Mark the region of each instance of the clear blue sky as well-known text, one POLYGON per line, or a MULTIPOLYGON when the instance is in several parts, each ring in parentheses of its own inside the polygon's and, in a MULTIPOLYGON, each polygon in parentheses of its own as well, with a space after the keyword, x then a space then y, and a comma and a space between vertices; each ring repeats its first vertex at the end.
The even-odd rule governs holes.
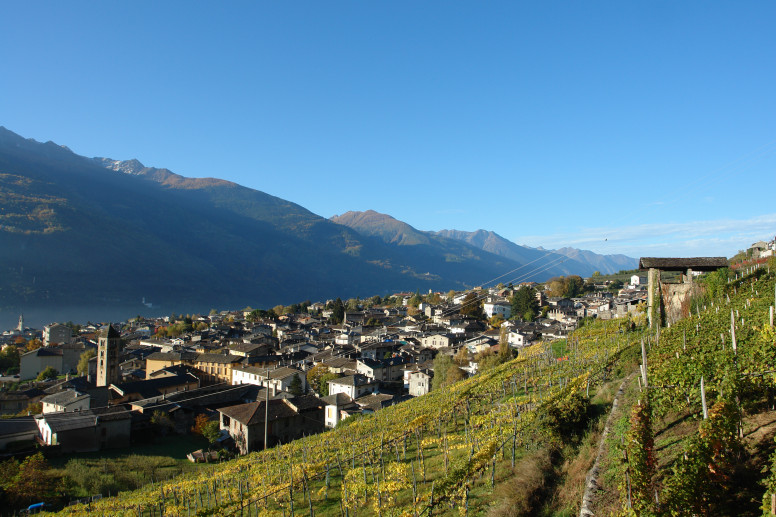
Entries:
POLYGON ((0 18, 0 124, 26 137, 63 144, 83 155, 139 160, 148 166, 165 167, 185 176, 224 178, 295 202, 326 218, 350 210, 377 209, 423 230, 492 230, 520 244, 555 248, 568 245, 605 253, 652 256, 730 255, 756 241, 776 235, 776 2, 651 1, 647 2, 400 2, 190 2, 99 2, 5 1, 0 18))

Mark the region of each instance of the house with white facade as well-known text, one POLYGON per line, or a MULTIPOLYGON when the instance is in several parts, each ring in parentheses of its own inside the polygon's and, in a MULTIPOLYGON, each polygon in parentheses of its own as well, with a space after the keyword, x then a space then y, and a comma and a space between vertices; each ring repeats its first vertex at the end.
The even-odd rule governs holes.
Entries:
POLYGON ((530 345, 531 341, 531 336, 529 333, 521 331, 517 329, 513 329, 508 332, 507 337, 507 341, 509 346, 513 348, 519 348, 524 347, 530 345))
POLYGON ((281 391, 288 391, 294 381, 294 377, 298 377, 301 383, 302 392, 306 392, 307 386, 306 377, 303 371, 297 368, 287 366, 273 369, 248 366, 234 366, 232 369, 232 385, 245 384, 251 384, 269 388, 272 393, 278 393, 281 391))
POLYGON ((347 418, 352 411, 357 410, 358 406, 353 401, 351 397, 343 393, 339 393, 330 395, 321 399, 326 405, 324 409, 324 424, 326 428, 334 428, 342 419, 347 418))
POLYGON ((72 343, 72 329, 65 325, 57 323, 52 323, 52 324, 45 326, 43 332, 43 343, 45 347, 53 344, 68 344, 72 343))
POLYGON ((89 409, 91 398, 89 394, 79 392, 73 389, 69 389, 64 391, 47 396, 41 399, 42 407, 42 413, 45 414, 59 412, 69 412, 80 411, 89 409))
POLYGON ((433 375, 433 370, 427 369, 421 369, 409 373, 409 394, 415 397, 427 394, 431 390, 431 386, 433 375))
POLYGON ((379 381, 372 380, 361 374, 357 374, 328 381, 329 387, 329 396, 341 393, 348 395, 351 399, 355 399, 367 393, 377 393, 379 386, 379 381))
POLYGON ((492 318, 493 316, 498 315, 502 316, 504 319, 508 319, 511 315, 511 304, 505 301, 488 301, 483 304, 483 309, 488 318, 492 318))

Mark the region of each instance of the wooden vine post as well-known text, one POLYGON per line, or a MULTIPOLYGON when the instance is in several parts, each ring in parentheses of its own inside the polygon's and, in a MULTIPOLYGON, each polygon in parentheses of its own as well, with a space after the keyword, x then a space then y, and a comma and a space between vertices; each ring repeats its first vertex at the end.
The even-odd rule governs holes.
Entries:
POLYGON ((701 377, 700 386, 701 400, 702 404, 703 416, 704 420, 708 418, 708 412, 706 399, 704 381, 704 376, 701 377))

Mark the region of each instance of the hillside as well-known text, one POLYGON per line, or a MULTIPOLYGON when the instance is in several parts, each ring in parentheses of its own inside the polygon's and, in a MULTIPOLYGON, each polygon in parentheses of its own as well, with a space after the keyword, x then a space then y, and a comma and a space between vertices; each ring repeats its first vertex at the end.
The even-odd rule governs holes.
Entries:
POLYGON ((564 464, 585 446, 611 401, 611 383, 622 375, 621 364, 627 364, 641 333, 627 331, 628 321, 595 324, 575 332, 570 344, 540 345, 524 350, 521 357, 449 387, 363 417, 352 417, 332 431, 302 439, 264 452, 254 453, 198 474, 189 475, 92 503, 91 511, 80 505, 63 510, 63 515, 86 515, 89 511, 114 515, 150 515, 151 507, 168 515, 210 514, 279 515, 295 511, 320 515, 340 515, 345 512, 368 515, 445 514, 469 509, 474 515, 501 505, 514 506, 516 497, 537 508, 554 506, 559 493, 573 507, 581 497, 581 479, 564 464), (515 473, 537 469, 535 480, 512 480, 515 473), (516 481, 523 487, 517 492, 512 487, 516 481))
POLYGON ((712 278, 707 295, 695 298, 692 317, 655 333, 636 325, 645 321, 643 312, 632 319, 596 322, 575 331, 568 340, 524 349, 519 358, 443 389, 360 418, 349 419, 334 430, 223 464, 201 473, 187 475, 83 506, 68 507, 62 514, 150 515, 161 510, 167 515, 280 515, 292 513, 386 515, 460 514, 521 515, 578 514, 587 472, 596 463, 589 508, 596 515, 617 515, 630 503, 636 515, 760 515, 760 504, 771 500, 761 482, 776 492, 776 476, 768 475, 772 464, 776 470, 773 440, 776 430, 772 365, 776 359, 776 335, 768 322, 768 307, 773 305, 776 273, 763 267, 727 284, 712 278), (646 344, 649 391, 637 380, 641 341, 646 344), (730 310, 734 314, 737 349, 719 337, 730 331, 730 310), (699 387, 701 374, 704 378, 709 419, 704 419, 699 387), (617 387, 619 404, 607 419, 617 387))
POLYGON ((146 167, 136 160, 82 157, 53 142, 38 143, 0 127, 0 267, 0 322, 10 326, 23 311, 30 321, 39 313, 43 321, 125 318, 141 313, 202 312, 214 307, 272 306, 310 299, 380 295, 403 290, 458 289, 480 284, 517 266, 512 261, 468 247, 439 248, 436 243, 425 249, 390 244, 316 215, 295 203, 216 178, 187 178, 165 169, 146 167), (155 305, 151 310, 140 304, 143 299, 155 305))
POLYGON ((776 493, 776 458, 774 444, 776 433, 776 414, 774 410, 774 365, 776 361, 776 333, 771 325, 770 312, 776 301, 776 261, 771 260, 770 265, 748 270, 726 283, 727 276, 717 273, 705 295, 695 298, 690 317, 646 339, 648 389, 635 375, 627 386, 625 399, 603 451, 598 493, 593 497, 590 509, 595 515, 609 515, 630 504, 638 515, 770 515, 771 494, 776 493))

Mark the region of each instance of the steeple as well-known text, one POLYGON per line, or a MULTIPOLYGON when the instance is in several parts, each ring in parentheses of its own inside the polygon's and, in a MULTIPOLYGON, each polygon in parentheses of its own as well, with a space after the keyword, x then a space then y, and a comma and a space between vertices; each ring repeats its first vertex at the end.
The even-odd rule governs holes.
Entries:
POLYGON ((121 343, 120 333, 110 323, 107 328, 101 331, 98 340, 97 373, 96 386, 109 386, 121 381, 119 362, 121 343))
POLYGON ((23 314, 20 314, 19 319, 19 321, 17 329, 20 333, 23 333, 24 331, 24 325, 23 314))

